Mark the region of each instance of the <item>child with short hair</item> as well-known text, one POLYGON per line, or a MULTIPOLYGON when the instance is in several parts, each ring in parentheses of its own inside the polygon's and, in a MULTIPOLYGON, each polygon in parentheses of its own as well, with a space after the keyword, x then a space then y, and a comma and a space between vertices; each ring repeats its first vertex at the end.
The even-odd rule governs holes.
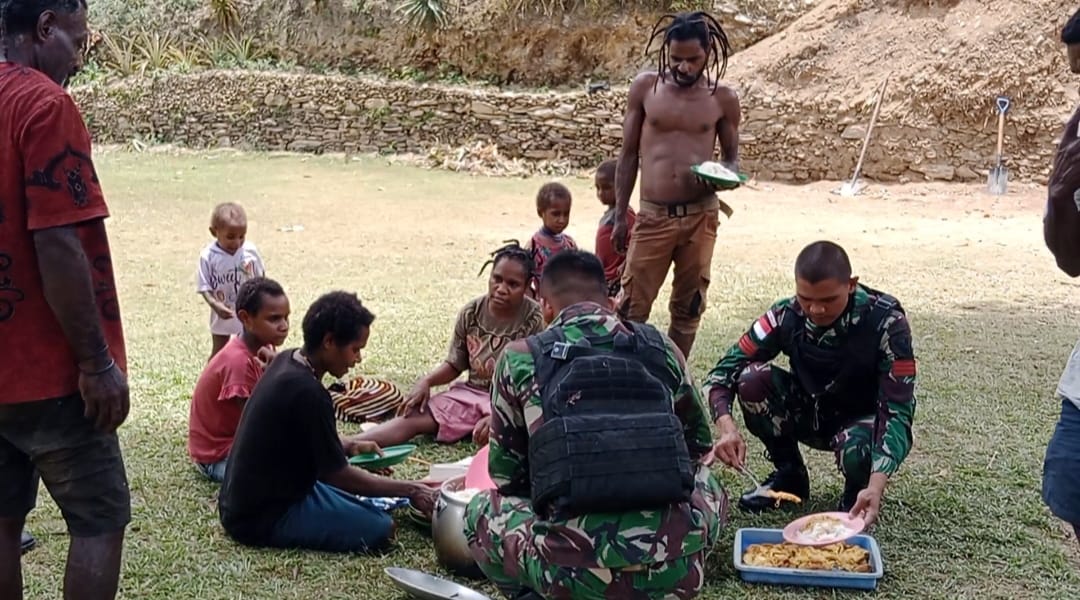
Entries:
MULTIPOLYGON (((595 173, 595 185, 598 200, 608 208, 599 221, 595 244, 595 252, 603 264, 609 297, 617 297, 621 289, 621 279, 627 255, 617 252, 613 245, 611 236, 615 218, 615 181, 617 161, 607 160, 600 164, 595 173)), ((628 232, 627 237, 627 245, 629 243, 636 215, 632 207, 628 206, 627 211, 628 232)))
POLYGON ((535 266, 535 274, 529 288, 529 297, 536 299, 539 280, 542 274, 544 265, 551 256, 563 250, 570 249, 577 250, 578 246, 573 238, 564 232, 568 225, 571 211, 572 197, 570 190, 563 184, 556 182, 548 182, 541 187, 536 197, 537 214, 542 219, 542 226, 524 247, 532 253, 535 266))
POLYGON ((244 406, 277 348, 285 342, 289 332, 290 307, 288 299, 281 285, 270 279, 257 277, 248 280, 240 287, 235 305, 236 319, 242 323, 242 333, 230 339, 223 349, 209 360, 196 382, 189 409, 188 451, 192 460, 203 475, 218 483, 223 481, 231 448, 244 406))
POLYGON ((247 220, 245 211, 238 203, 226 202, 216 206, 212 213, 209 231, 215 239, 202 250, 197 273, 198 282, 197 289, 211 309, 210 327, 212 336, 211 359, 224 347, 230 337, 241 333, 242 325, 235 313, 235 305, 238 292, 243 283, 252 278, 265 276, 264 264, 254 244, 246 240, 247 220))

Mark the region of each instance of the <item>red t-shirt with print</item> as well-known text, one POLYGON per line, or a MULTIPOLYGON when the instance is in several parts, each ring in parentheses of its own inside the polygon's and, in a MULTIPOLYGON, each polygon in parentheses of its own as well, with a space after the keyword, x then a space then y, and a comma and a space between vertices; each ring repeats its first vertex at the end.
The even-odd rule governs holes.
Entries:
POLYGON ((97 312, 114 360, 126 373, 126 352, 109 245, 103 220, 109 215, 91 157, 91 139, 77 106, 64 89, 39 71, 0 61, 0 336, 5 348, 0 365, 0 404, 12 404, 60 397, 77 392, 79 374, 76 357, 44 296, 33 236, 34 231, 61 226, 74 226, 82 244, 91 274, 97 312))
POLYGON ((264 370, 263 366, 258 357, 250 352, 240 335, 231 339, 207 364, 198 379, 194 391, 189 413, 189 433, 188 444, 189 454, 194 461, 201 464, 213 464, 225 459, 230 452, 242 414, 243 404, 251 395, 264 370))

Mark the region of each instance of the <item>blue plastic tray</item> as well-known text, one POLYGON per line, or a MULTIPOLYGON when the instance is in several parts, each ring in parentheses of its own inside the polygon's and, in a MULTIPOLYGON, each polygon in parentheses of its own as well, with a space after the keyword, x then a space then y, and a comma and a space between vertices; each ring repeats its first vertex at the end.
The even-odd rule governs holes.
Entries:
POLYGON ((855 573, 843 571, 829 571, 802 569, 759 567, 744 564, 742 558, 748 546, 758 543, 784 543, 782 530, 778 529, 745 528, 737 530, 733 550, 733 560, 735 569, 739 571, 742 579, 747 582, 777 585, 786 585, 808 587, 822 587, 873 590, 877 588, 878 581, 882 578, 884 570, 880 549, 875 539, 866 535, 857 535, 844 542, 859 546, 870 552, 871 573, 855 573))

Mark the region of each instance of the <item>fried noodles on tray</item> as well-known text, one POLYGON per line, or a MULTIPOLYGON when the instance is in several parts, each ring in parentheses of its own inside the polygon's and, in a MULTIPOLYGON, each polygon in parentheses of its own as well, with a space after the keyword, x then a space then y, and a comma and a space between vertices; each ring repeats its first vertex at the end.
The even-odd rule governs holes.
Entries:
POLYGON ((869 561, 869 552, 858 546, 842 543, 838 543, 820 547, 802 546, 785 542, 777 544, 753 544, 748 547, 743 556, 743 561, 746 565, 760 567, 809 569, 816 570, 839 570, 851 572, 868 573, 872 570, 869 561))

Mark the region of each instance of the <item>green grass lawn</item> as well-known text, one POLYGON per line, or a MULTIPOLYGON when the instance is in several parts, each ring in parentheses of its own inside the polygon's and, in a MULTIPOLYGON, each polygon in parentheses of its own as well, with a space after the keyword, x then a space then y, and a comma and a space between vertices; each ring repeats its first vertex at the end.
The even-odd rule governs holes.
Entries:
MULTIPOLYGON (((416 567, 440 574, 429 539, 402 520, 398 548, 383 557, 358 557, 244 549, 225 538, 216 517, 216 487, 199 479, 185 454, 189 394, 209 350, 208 309, 194 291, 194 272, 214 202, 234 199, 249 210, 249 236, 265 257, 269 275, 283 283, 292 301, 295 346, 304 309, 316 296, 332 289, 356 290, 378 316, 360 371, 392 378, 406 387, 444 356, 455 311, 486 287, 477 272, 489 252, 511 237, 524 240, 539 226, 532 200, 541 180, 492 179, 388 165, 385 161, 220 154, 180 155, 99 152, 98 165, 113 215, 109 223, 128 343, 133 409, 121 433, 135 507, 126 547, 121 596, 141 599, 210 598, 405 598, 381 571, 388 566, 416 567), (290 225, 304 225, 301 232, 278 231, 290 225)), ((1077 598, 1080 593, 1076 545, 1040 502, 1041 464, 1059 407, 1052 391, 1078 331, 1075 316, 1080 308, 1076 284, 1058 272, 1041 242, 1041 191, 1015 183, 1012 195, 995 200, 974 187, 915 186, 869 190, 855 199, 840 199, 824 184, 804 187, 761 186, 728 195, 736 215, 723 223, 716 251, 708 312, 690 363, 698 381, 744 328, 776 298, 792 293, 791 268, 797 250, 815 239, 829 238, 846 246, 864 283, 897 295, 910 313, 920 365, 914 451, 888 489, 881 522, 873 533, 881 546, 887 571, 876 595, 883 598, 1077 598)), ((703 598, 825 598, 861 595, 744 585, 732 567, 732 543, 737 527, 783 527, 797 512, 750 517, 736 511, 710 561, 703 598)), ((28 598, 58 598, 67 544, 64 523, 43 487, 28 525, 41 544, 23 560, 28 598)), ((829 454, 808 454, 814 497, 800 512, 832 508, 843 485, 829 454)), ((587 179, 571 179, 576 202, 569 232, 589 249, 601 211, 587 179)), ((427 441, 417 454, 427 461, 454 460, 477 450, 470 444, 443 448, 427 441)), ((770 469, 752 440, 749 466, 762 479, 770 469)), ((743 491, 744 480, 717 468, 732 497, 743 491)), ((656 303, 654 322, 666 327, 667 290, 656 303)), ((415 462, 398 468, 400 478, 424 475, 415 462)))

